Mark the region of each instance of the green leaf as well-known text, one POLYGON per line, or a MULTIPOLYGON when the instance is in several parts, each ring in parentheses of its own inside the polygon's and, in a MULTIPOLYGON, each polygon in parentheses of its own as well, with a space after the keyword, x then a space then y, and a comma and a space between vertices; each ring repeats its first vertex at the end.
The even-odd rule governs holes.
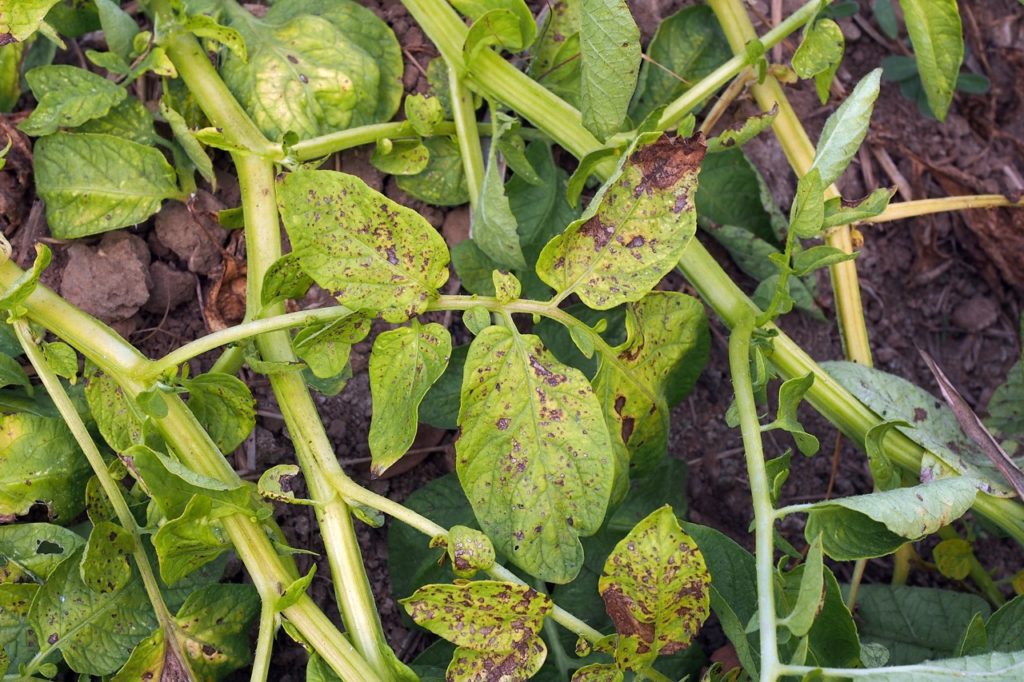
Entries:
POLYGON ((22 386, 28 389, 32 387, 27 375, 22 367, 17 361, 6 355, 0 355, 0 388, 11 386, 22 386))
POLYGON ((197 494, 192 497, 181 516, 163 524, 153 537, 153 544, 158 555, 161 579, 168 585, 172 585, 199 568, 215 559, 230 548, 231 544, 221 524, 212 517, 213 503, 209 497, 197 494))
POLYGON ((121 588, 112 592, 96 592, 81 582, 79 563, 84 550, 79 550, 58 566, 38 592, 32 604, 29 618, 42 650, 58 648, 68 664, 75 672, 98 676, 111 674, 123 665, 133 648, 156 627, 156 619, 149 604, 143 584, 137 573, 121 588))
POLYGON ((964 43, 961 20, 956 0, 900 0, 900 4, 929 106, 939 121, 944 120, 951 102, 964 54, 964 43))
POLYGON ((654 140, 642 135, 624 157, 617 170, 597 194, 582 216, 546 245, 538 258, 537 271, 542 280, 557 290, 561 299, 575 292, 588 307, 603 310, 625 302, 639 300, 675 266, 696 230, 696 213, 693 202, 698 170, 705 150, 700 138, 685 139, 662 136, 654 140))
POLYGON ((143 443, 145 439, 142 419, 131 401, 125 396, 122 388, 108 375, 95 370, 85 376, 85 396, 90 411, 103 438, 116 452, 121 453, 134 445, 143 443))
POLYGON ((839 26, 833 19, 825 18, 815 22, 805 30, 800 44, 792 57, 792 65, 794 70, 801 79, 815 78, 818 95, 822 105, 828 101, 829 87, 842 59, 845 46, 845 39, 839 26))
POLYGON ((862 585, 857 600, 858 628, 863 642, 883 644, 890 651, 889 666, 906 665, 955 655, 961 636, 976 613, 988 618, 990 610, 986 602, 978 596, 963 593, 924 587, 878 585, 862 585))
POLYGON ((370 320, 363 316, 353 314, 323 325, 315 325, 301 329, 293 338, 293 347, 296 353, 308 366, 315 376, 324 379, 335 376, 344 371, 348 365, 352 345, 364 339, 370 330, 370 320))
POLYGON ((898 426, 910 427, 908 423, 901 421, 891 421, 878 424, 870 429, 865 436, 865 449, 868 459, 872 480, 876 488, 883 491, 895 489, 902 486, 902 476, 900 471, 897 467, 888 457, 883 447, 885 437, 892 429, 898 426))
POLYGON ((452 264, 463 287, 472 294, 484 296, 493 296, 495 292, 492 276, 492 272, 500 267, 484 253, 473 239, 466 239, 455 244, 451 249, 452 264))
POLYGON ((488 257, 502 267, 509 268, 525 268, 526 264, 520 245, 516 219, 511 210, 509 200, 505 193, 502 165, 498 161, 496 142, 510 129, 512 119, 494 111, 495 133, 489 152, 488 160, 478 201, 472 216, 472 232, 473 240, 488 257))
POLYGON ((1010 652, 1024 650, 1024 630, 1019 626, 1024 620, 1024 597, 1018 596, 1002 606, 990 617, 986 623, 987 640, 991 651, 1000 652, 1010 652))
POLYGON ((885 211, 895 191, 894 189, 881 188, 872 191, 869 195, 859 202, 849 203, 838 197, 830 199, 825 202, 825 211, 823 227, 828 228, 858 222, 879 215, 885 211))
POLYGON ((281 592, 280 596, 274 605, 275 611, 279 612, 291 607, 303 596, 304 596, 316 573, 317 564, 313 564, 307 574, 293 581, 281 592))
POLYGON ((662 21, 647 49, 647 56, 651 59, 643 64, 630 111, 631 116, 635 121, 643 120, 654 110, 676 99, 732 56, 732 52, 713 12, 707 5, 701 4, 684 8, 662 21))
MULTIPOLYGON (((521 28, 520 19, 514 11, 502 8, 491 9, 478 17, 472 24, 467 34, 464 49, 466 63, 471 64, 481 49, 488 47, 501 48, 511 52, 520 52, 526 45, 521 28)), ((534 34, 536 30, 531 17, 528 23, 533 26, 534 34)))
MULTIPOLYGON (((843 600, 842 594, 836 579, 826 566, 822 573, 824 580, 824 591, 821 595, 820 606, 806 638, 792 638, 780 647, 780 659, 791 660, 801 654, 801 647, 806 651, 806 664, 843 668, 860 666, 861 646, 853 617, 843 600)), ((784 608, 798 601, 805 570, 805 566, 800 566, 785 575, 783 589, 779 595, 784 608)))
POLYGON ((228 374, 209 372, 181 382, 182 387, 189 392, 188 408, 204 428, 222 453, 229 454, 242 444, 255 427, 255 401, 247 386, 236 377, 228 374))
MULTIPOLYGON (((28 617, 31 604, 39 588, 38 584, 29 583, 25 584, 0 584, 0 651, 6 655, 9 668, 17 671, 21 665, 28 663, 39 650, 36 637, 28 617)), ((3 667, 3 660, 0 656, 0 672, 3 667)))
MULTIPOLYGON (((962 432, 953 413, 944 402, 936 400, 930 393, 899 377, 854 363, 838 362, 826 362, 822 364, 829 374, 883 419, 887 421, 897 420, 912 424, 914 428, 899 427, 900 431, 940 460, 944 465, 966 477, 981 479, 987 493, 1008 498, 1014 494, 1002 475, 979 447, 962 432)), ((1020 467, 1020 456, 1016 459, 1020 467)))
POLYGON ((955 580, 964 580, 969 573, 973 556, 973 551, 970 543, 960 538, 953 538, 942 541, 932 549, 936 566, 942 575, 955 580))
MULTIPOLYGON (((15 41, 20 42, 24 41, 43 26, 45 17, 49 11, 60 0, 0 0, 0 45, 4 45, 15 41)), ((47 35, 52 34, 52 29, 48 29, 47 35)))
POLYGON ((485 534, 474 528, 458 525, 451 527, 446 539, 447 553, 452 565, 453 572, 460 578, 471 578, 477 571, 490 569, 495 563, 495 551, 492 544, 485 534))
POLYGON ((71 384, 75 384, 78 368, 78 356, 76 351, 66 343, 60 342, 44 343, 42 349, 46 363, 55 374, 68 379, 71 384))
POLYGON ((801 453, 808 457, 816 454, 819 448, 818 439, 805 431, 797 416, 797 409, 804 396, 814 382, 813 372, 806 375, 787 380, 781 386, 779 392, 778 408, 776 420, 769 424, 762 426, 762 430, 782 429, 790 433, 801 453))
POLYGON ((509 169, 527 183, 534 186, 540 184, 542 180, 526 156, 526 144, 522 137, 516 132, 519 126, 518 120, 513 120, 514 124, 511 131, 500 138, 497 142, 498 149, 501 155, 509 169))
POLYGON ((876 69, 864 76, 847 98, 827 120, 819 139, 812 168, 817 168, 821 176, 821 187, 827 187, 838 179, 857 151, 867 132, 874 103, 878 96, 880 87, 881 69, 876 69))
POLYGON ((191 594, 174 618, 188 645, 183 648, 188 652, 193 669, 202 677, 208 679, 220 679, 231 672, 249 665, 252 660, 252 648, 249 642, 250 629, 259 612, 259 597, 252 585, 230 584, 215 584, 200 589, 191 594))
POLYGON ((9 113, 13 111, 22 92, 21 87, 21 72, 22 60, 25 45, 21 43, 12 43, 0 46, 0 112, 9 113))
MULTIPOLYGON (((424 550, 428 542, 419 531, 403 524, 390 524, 388 531, 388 568, 391 579, 392 593, 396 600, 406 597, 422 586, 430 583, 451 582, 456 577, 451 570, 449 562, 439 562, 445 554, 424 550)), ((405 505, 445 528, 459 526, 477 528, 476 520, 455 474, 447 474, 422 486, 406 499, 405 505)))
POLYGON ((515 650, 536 637, 546 615, 554 608, 550 598, 523 584, 486 580, 449 584, 426 585, 400 602, 416 623, 458 646, 477 651, 506 653, 515 650), (474 627, 466 627, 466 623, 472 623, 474 627))
POLYGON ((614 469, 610 454, 610 445, 600 406, 586 378, 577 370, 559 364, 533 335, 522 335, 505 327, 491 326, 481 332, 471 345, 466 364, 459 418, 461 436, 456 444, 457 472, 480 524, 503 554, 532 574, 550 582, 565 583, 577 575, 583 559, 578 537, 593 534, 601 524, 609 500, 614 469), (528 497, 530 505, 519 502, 528 497))
POLYGON ((430 153, 427 147, 419 140, 405 140, 393 141, 387 140, 388 144, 383 145, 378 141, 370 161, 375 168, 384 173, 397 176, 414 175, 420 173, 429 165, 430 153))
POLYGON ((821 232, 824 216, 824 200, 823 193, 824 187, 817 168, 812 168, 808 173, 800 178, 797 187, 797 192, 790 213, 790 229, 799 237, 804 239, 813 238, 821 232))
POLYGON ((454 206, 464 204, 470 200, 458 145, 449 137, 432 137, 422 141, 429 151, 430 159, 425 169, 416 175, 408 176, 398 176, 396 180, 399 189, 413 197, 433 205, 444 206, 454 206))
POLYGON ((0 557, 5 561, 0 567, 0 583, 7 581, 2 577, 10 573, 13 567, 28 574, 36 582, 42 583, 61 562, 85 544, 84 539, 72 531, 57 525, 45 523, 21 523, 14 525, 0 525, 0 557))
POLYGON ((993 653, 967 657, 942 660, 930 660, 920 667, 902 669, 883 670, 872 675, 872 679, 881 682, 952 682, 965 679, 982 680, 989 682, 1016 682, 1024 672, 1024 652, 1019 651, 1011 653, 993 653))
MULTIPOLYGON (((170 126, 175 139, 181 147, 190 162, 200 174, 215 190, 217 182, 211 159, 188 126, 183 116, 169 106, 162 99, 160 107, 161 114, 170 126)), ((192 178, 193 170, 189 169, 187 177, 192 178)))
POLYGON ((419 94, 407 94, 404 101, 404 111, 408 120, 417 134, 426 137, 432 135, 435 127, 445 119, 445 112, 440 97, 419 94))
POLYGON ((419 407, 419 421, 440 429, 453 430, 457 428, 458 415, 461 402, 461 389, 465 364, 469 349, 469 345, 453 347, 446 370, 431 386, 419 407))
POLYGON ((122 527, 108 521, 101 521, 92 528, 81 559, 80 570, 82 583, 94 591, 105 593, 114 592, 123 588, 131 578, 132 572, 128 559, 134 549, 135 543, 130 533, 122 527))
POLYGON ((84 486, 92 472, 63 419, 36 416, 25 413, 0 415, 0 516, 27 514, 36 502, 46 505, 49 520, 60 523, 69 522, 84 509, 84 486))
POLYGON ((419 406, 431 385, 443 374, 451 353, 451 338, 446 328, 435 322, 423 325, 414 320, 411 325, 381 333, 374 342, 369 362, 370 389, 373 405, 373 412, 369 435, 369 445, 372 457, 371 473, 379 476, 404 455, 415 439, 419 406))
POLYGON ((671 507, 665 505, 640 522, 615 547, 606 562, 599 583, 599 591, 619 636, 615 658, 623 668, 623 648, 630 648, 643 653, 639 660, 648 663, 656 656, 675 652, 686 648, 695 637, 710 613, 709 588, 710 577, 702 555, 693 539, 681 529, 671 507))
POLYGON ((599 166, 608 159, 621 156, 623 147, 602 147, 587 153, 579 162, 568 181, 566 189, 566 196, 571 207, 576 209, 579 199, 591 176, 595 174, 599 166))
POLYGON ((726 129, 716 136, 708 140, 708 153, 713 154, 722 152, 729 149, 741 146, 771 126, 777 116, 778 108, 777 103, 769 111, 750 117, 733 127, 726 129))
POLYGON ((770 487, 770 493, 772 504, 776 505, 780 497, 782 488, 789 476, 792 455, 792 451, 788 449, 783 455, 765 462, 767 476, 770 487))
POLYGON ((619 131, 626 116, 630 101, 636 87, 642 56, 639 31, 625 0, 581 0, 579 29, 580 41, 580 105, 583 125, 602 140, 619 131))
POLYGON ((104 116, 92 119, 82 124, 76 129, 76 133, 92 133, 107 134, 138 143, 142 145, 150 145, 163 143, 163 139, 155 133, 153 118, 148 110, 136 97, 128 97, 114 107, 104 116))
POLYGON ((84 69, 65 65, 49 65, 35 68, 25 74, 25 78, 38 102, 36 108, 18 127, 24 133, 37 137, 51 134, 60 128, 73 128, 88 120, 103 116, 126 97, 126 91, 116 84, 84 69))
POLYGON ((252 513, 250 507, 250 489, 243 485, 231 485, 194 472, 170 457, 144 446, 134 446, 123 453, 125 460, 137 473, 162 514, 168 519, 181 517, 193 497, 197 495, 209 498, 233 511, 252 513))
POLYGON ((794 274, 800 277, 806 276, 820 269, 842 262, 853 260, 858 256, 857 252, 849 253, 835 247, 824 245, 819 245, 794 253, 792 265, 794 274))
POLYGON ((549 90, 579 109, 580 87, 580 40, 579 33, 581 0, 554 0, 547 5, 548 11, 544 17, 539 35, 534 45, 528 71, 529 75, 549 90))
POLYGON ((291 1, 276 3, 261 20, 235 6, 230 6, 229 24, 241 33, 248 48, 248 61, 244 62, 229 52, 221 68, 225 81, 265 134, 274 139, 280 139, 290 131, 303 139, 351 127, 383 122, 391 118, 398 109, 402 93, 401 78, 403 68, 400 48, 391 30, 370 11, 354 2, 325 0, 291 1))
POLYGON ((802 567, 798 597, 790 612, 782 621, 792 634, 798 637, 802 637, 810 631, 820 608, 824 589, 823 562, 823 553, 820 535, 810 544, 806 559, 802 567))
POLYGON ((98 13, 99 19, 108 48, 126 62, 131 59, 133 48, 132 42, 135 36, 139 31, 139 27, 131 16, 120 8, 119 3, 112 0, 94 0, 98 13))
POLYGON ((703 161, 698 181, 696 196, 697 211, 701 219, 709 219, 721 226, 739 226, 754 234, 766 243, 777 244, 780 237, 786 230, 786 220, 777 207, 765 181, 741 149, 733 148, 706 157, 703 161))
POLYGON ((1019 441, 1024 439, 1024 368, 1021 362, 1017 362, 1009 370, 1006 381, 997 388, 988 402, 987 409, 989 416, 985 421, 986 426, 1004 438, 1014 438, 1019 441))
POLYGON ((174 170, 156 149, 110 135, 93 133, 71 134, 59 132, 39 140, 35 145, 34 156, 37 191, 46 203, 48 224, 54 237, 66 239, 83 237, 139 223, 157 211, 165 199, 180 196, 174 170))
POLYGON ((318 284, 332 293, 342 304, 351 303, 362 309, 378 311, 387 321, 399 322, 423 311, 448 278, 448 250, 443 238, 422 216, 372 190, 356 177, 330 171, 297 171, 288 175, 280 185, 278 196, 282 217, 303 270, 318 284))
POLYGON ((848 560, 880 556, 888 553, 908 540, 915 540, 934 532, 963 515, 973 503, 978 492, 976 480, 964 477, 937 480, 912 487, 843 498, 815 504, 810 508, 805 534, 809 540, 821 532, 826 554, 837 560, 848 560), (861 534, 872 524, 859 517, 868 517, 876 528, 877 536, 867 541, 861 534))
MULTIPOLYGON (((40 243, 35 244, 36 255, 31 269, 23 272, 0 294, 0 310, 4 310, 10 313, 9 317, 20 317, 26 314, 21 304, 25 302, 35 289, 42 274, 49 265, 53 254, 47 245, 40 243)), ((20 350, 20 344, 15 335, 12 342, 17 343, 16 347, 20 350)))
POLYGON ((615 356, 603 355, 593 385, 603 410, 606 423, 616 449, 625 446, 628 460, 637 471, 647 471, 664 457, 668 442, 670 407, 679 402, 692 387, 706 362, 709 343, 707 321, 702 304, 690 296, 672 292, 652 292, 629 308, 627 322, 635 333, 629 335, 633 341, 615 349, 615 356))

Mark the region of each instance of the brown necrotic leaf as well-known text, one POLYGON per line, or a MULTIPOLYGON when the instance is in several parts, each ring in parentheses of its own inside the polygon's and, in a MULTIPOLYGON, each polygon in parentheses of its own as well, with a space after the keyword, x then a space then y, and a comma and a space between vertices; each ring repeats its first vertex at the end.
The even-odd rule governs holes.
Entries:
POLYGON ((603 310, 625 302, 637 301, 677 264, 696 229, 696 213, 693 200, 699 168, 706 150, 702 135, 686 138, 649 134, 640 136, 627 153, 612 177, 597 194, 585 213, 545 246, 537 261, 537 272, 541 279, 559 292, 559 299, 575 293, 591 308, 603 310))
POLYGON ((318 285, 330 291, 342 303, 356 309, 377 311, 388 321, 399 322, 423 311, 448 278, 448 250, 441 235, 419 214, 388 199, 354 176, 330 171, 298 171, 288 175, 281 183, 278 195, 280 210, 300 266, 318 285))

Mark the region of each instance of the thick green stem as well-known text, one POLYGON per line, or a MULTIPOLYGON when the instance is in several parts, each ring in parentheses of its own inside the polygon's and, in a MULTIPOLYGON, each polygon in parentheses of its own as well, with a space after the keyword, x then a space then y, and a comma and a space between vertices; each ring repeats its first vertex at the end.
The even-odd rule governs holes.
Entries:
POLYGON ((484 164, 479 134, 478 132, 472 94, 463 82, 461 70, 449 62, 448 69, 450 93, 458 144, 467 186, 471 209, 476 210, 483 184, 484 172, 484 164))
MULTIPOLYGON (((132 539, 132 554, 148 597, 169 646, 191 679, 195 679, 195 675, 176 635, 177 625, 164 601, 156 576, 145 550, 139 528, 118 484, 111 476, 101 454, 82 419, 56 374, 52 371, 32 337, 28 322, 16 320, 13 324, 15 333, 29 361, 92 468, 122 528, 130 534, 132 539)), ((43 651, 37 657, 41 663, 46 658, 48 652, 43 651)))
POLYGON ((760 681, 774 682, 777 675, 778 656, 774 591, 774 544, 773 532, 775 512, 772 506, 761 438, 761 434, 750 371, 750 349, 753 319, 749 314, 732 329, 729 342, 729 361, 746 460, 755 521, 755 559, 756 563, 760 652, 760 681))
MULTIPOLYGON (((347 505, 331 488, 325 477, 329 475, 343 475, 309 392, 300 375, 290 373, 271 375, 270 382, 296 450, 297 457, 316 505, 315 510, 331 568, 339 610, 356 647, 381 679, 391 679, 393 675, 388 662, 388 648, 364 568, 347 505)), ((270 162, 253 156, 238 156, 234 158, 241 188, 246 235, 248 275, 247 299, 254 308, 262 299, 261 285, 267 270, 281 255, 280 227, 278 221, 273 167, 270 162)), ((259 335, 255 341, 264 360, 279 362, 295 362, 288 334, 282 330, 259 335)), ((266 313, 279 315, 284 312, 283 304, 279 303, 262 310, 266 313)))
POLYGON ((260 617, 256 651, 255 650, 252 669, 250 676, 250 682, 267 682, 274 640, 277 630, 277 619, 273 601, 266 600, 262 603, 260 617))

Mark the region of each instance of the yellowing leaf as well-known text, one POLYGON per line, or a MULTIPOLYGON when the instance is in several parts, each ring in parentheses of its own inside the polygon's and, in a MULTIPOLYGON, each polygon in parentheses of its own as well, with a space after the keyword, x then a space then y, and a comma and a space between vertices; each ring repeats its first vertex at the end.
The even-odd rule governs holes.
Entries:
POLYGON ((706 150, 702 138, 676 138, 662 136, 652 141, 646 136, 642 136, 630 149, 609 181, 603 186, 582 216, 546 245, 538 258, 537 272, 541 279, 557 290, 561 299, 575 292, 585 304, 594 309, 604 310, 624 302, 639 300, 675 266, 696 230, 696 213, 693 200, 700 164, 706 150))
POLYGON ((122 527, 108 521, 102 521, 93 526, 83 554, 80 567, 82 582, 95 592, 112 592, 124 586, 131 577, 131 568, 128 559, 134 548, 134 541, 130 533, 122 527))
POLYGON ((459 420, 461 435, 456 444, 457 474, 483 530, 494 540, 497 549, 534 576, 551 582, 564 583, 573 580, 582 565, 583 553, 578 537, 594 534, 603 520, 610 496, 614 468, 608 433, 594 392, 582 373, 558 362, 543 346, 538 337, 491 325, 482 331, 470 347, 463 379, 459 420))
POLYGON ((952 99, 964 54, 964 43, 961 20, 956 0, 900 0, 900 4, 929 106, 939 121, 944 120, 952 99))
POLYGON ((936 565, 942 575, 955 580, 963 580, 970 573, 971 560, 973 556, 973 551, 970 543, 960 538, 951 538, 940 542, 933 550, 933 554, 936 565))
POLYGON ((374 342, 369 363, 370 387, 373 405, 373 414, 369 436, 369 445, 373 461, 371 471, 378 476, 402 457, 412 444, 416 434, 419 405, 429 388, 444 372, 451 354, 451 336, 444 327, 436 323, 421 325, 415 319, 410 326, 381 333, 374 342))
POLYGON ((464 578, 472 577, 477 571, 491 568, 495 561, 495 551, 488 537, 478 530, 459 525, 455 525, 450 529, 446 540, 448 555, 452 563, 453 570, 457 576, 464 578))
POLYGON ((278 198, 282 216, 300 266, 315 282, 332 293, 342 303, 357 309, 378 311, 388 321, 399 322, 424 310, 448 278, 448 250, 442 237, 423 217, 374 191, 356 177, 331 171, 298 171, 288 175, 281 183, 278 198))
POLYGON ((502 680, 528 680, 540 670, 546 658, 547 650, 543 641, 538 637, 534 636, 507 652, 485 651, 478 651, 458 646, 446 671, 446 679, 452 682, 479 682, 485 680, 494 679, 494 675, 499 672, 502 680))
POLYGON ((18 127, 24 133, 37 137, 51 134, 59 128, 73 128, 88 120, 104 116, 116 105, 125 99, 127 92, 115 83, 81 68, 64 65, 50 65, 35 68, 25 73, 25 78, 38 102, 36 108, 18 127))
POLYGON ((682 650, 694 639, 710 612, 710 578, 703 556, 692 538, 681 529, 671 507, 665 505, 640 522, 615 547, 605 564, 599 583, 599 590, 620 638, 615 657, 621 662, 620 651, 623 637, 627 639, 629 649, 643 659, 682 650))
POLYGON ((44 18, 52 6, 60 0, 0 0, 0 46, 13 42, 23 42, 44 24, 44 18))

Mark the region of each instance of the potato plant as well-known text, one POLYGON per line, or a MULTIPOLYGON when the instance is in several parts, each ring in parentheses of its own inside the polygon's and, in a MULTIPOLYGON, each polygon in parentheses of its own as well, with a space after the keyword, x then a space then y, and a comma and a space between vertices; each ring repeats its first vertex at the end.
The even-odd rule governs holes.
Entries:
MULTIPOLYGON (((1015 680, 1024 675, 1023 600, 1006 597, 950 524, 971 510, 1007 536, 1024 543, 1021 475, 1012 456, 1021 433, 1019 363, 995 399, 988 429, 955 398, 947 407, 905 380, 871 369, 849 225, 971 206, 1010 205, 1006 197, 984 196, 890 204, 886 187, 848 203, 834 186, 866 135, 882 71, 868 72, 838 106, 813 147, 778 83, 787 76, 810 79, 825 104, 845 42, 826 2, 812 0, 759 38, 740 0, 710 0, 665 19, 643 57, 638 28, 623 0, 558 0, 536 18, 522 0, 402 0, 442 56, 428 66, 432 93, 402 96, 402 52, 388 26, 352 0, 279 0, 260 12, 231 0, 148 0, 139 3, 0 0, 0 94, 9 109, 19 101, 22 78, 36 104, 18 128, 34 139, 34 175, 52 236, 72 241, 144 222, 168 201, 193 202, 198 180, 216 183, 213 157, 231 158, 242 203, 219 213, 222 224, 243 230, 247 263, 245 319, 152 359, 39 283, 52 252, 39 242, 33 267, 20 270, 3 239, 0 354, 0 671, 6 679, 208 680, 248 669, 253 680, 267 680, 279 628, 309 651, 306 680, 731 679, 1015 680), (667 458, 670 410, 691 390, 708 357, 708 307, 727 325, 734 400, 726 418, 742 432, 754 515, 754 555, 714 529, 685 521, 681 463, 667 458), (410 450, 420 421, 457 430, 455 474, 430 483, 401 505, 356 483, 340 467, 310 393, 337 394, 351 375, 349 353, 380 319, 369 362, 372 472, 384 473, 410 450), (811 504, 778 506, 792 452, 766 457, 761 433, 782 429, 804 457, 820 449, 796 415, 804 400, 866 450, 876 492, 811 504), (385 638, 355 537, 354 523, 380 524, 391 516, 392 576, 409 618, 441 639, 410 664, 400 660, 385 638), (972 579, 998 610, 973 595, 878 585, 840 585, 828 564, 897 554, 910 543, 937 532, 945 538, 935 556, 944 574, 972 579), (226 458, 255 428, 255 399, 237 375, 243 365, 268 378, 295 447, 295 462, 261 471, 256 484, 242 480, 226 458), (437 205, 471 204, 473 236, 451 248, 423 216, 321 162, 336 151, 373 143, 373 163, 412 196, 437 205), (773 323, 795 307, 814 312, 812 273, 830 268, 849 362, 818 365, 773 323), (306 593, 316 571, 301 575, 271 509, 274 503, 313 507, 342 624, 331 622, 306 593), (764 196, 741 145, 772 128, 800 178, 788 220, 764 196), (700 226, 762 283, 749 299, 696 239, 700 226), (740 666, 709 666, 695 641, 713 611, 740 666), (718 116, 747 87, 765 112, 713 135, 718 116), (933 649, 910 650, 898 636, 902 608, 933 633, 933 649), (107 51, 87 50, 79 67, 54 58, 78 36, 100 29, 107 51), (780 541, 775 522, 795 513, 805 518, 806 551, 780 541), (286 312, 315 285, 333 295, 337 306, 286 312), (802 30, 791 64, 768 64, 768 50, 802 30), (249 582, 221 582, 229 553, 242 560, 249 582), (473 341, 435 322, 437 311, 456 311, 473 341), (658 287, 678 269, 701 298, 658 287), (222 349, 211 371, 193 375, 189 360, 222 349), (728 223, 729 202, 752 202, 750 220, 728 223), (850 612, 859 589, 861 614, 877 629, 864 637, 850 612), (571 176, 556 161, 555 146, 580 160, 571 176), (764 398, 778 384, 774 418, 764 417, 764 398), (466 293, 448 291, 452 268, 466 293)), ((923 91, 939 119, 950 107, 964 49, 957 2, 900 0, 923 91)))

